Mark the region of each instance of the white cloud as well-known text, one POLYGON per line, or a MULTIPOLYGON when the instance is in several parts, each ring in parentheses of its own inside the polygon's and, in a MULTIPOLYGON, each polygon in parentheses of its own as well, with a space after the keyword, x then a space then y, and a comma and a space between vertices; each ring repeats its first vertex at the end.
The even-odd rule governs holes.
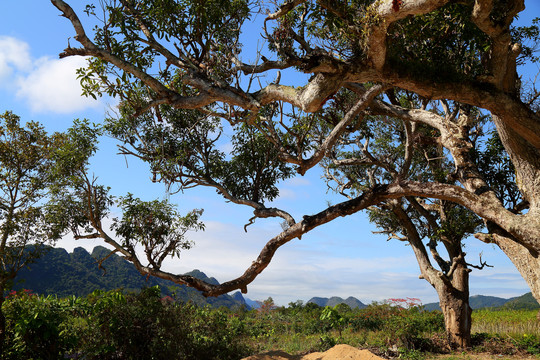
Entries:
POLYGON ((30 46, 25 42, 15 38, 6 36, 0 36, 0 86, 7 89, 26 103, 33 112, 65 114, 82 111, 87 109, 103 107, 103 103, 94 99, 81 96, 82 90, 76 75, 76 69, 86 66, 86 60, 82 57, 70 57, 63 59, 56 59, 46 56, 35 59, 30 55, 30 46))
POLYGON ((85 58, 79 57, 72 57, 61 59, 52 59, 43 57, 33 63, 33 69, 26 73, 19 78, 17 84, 17 96, 25 100, 34 112, 71 113, 101 106, 100 102, 93 99, 81 96, 82 91, 79 81, 76 76, 76 69, 86 66, 86 62, 85 58))
POLYGON ((28 44, 11 37, 4 36, 0 36, 0 82, 5 83, 9 82, 11 76, 15 70, 29 70, 31 67, 29 48, 28 44))

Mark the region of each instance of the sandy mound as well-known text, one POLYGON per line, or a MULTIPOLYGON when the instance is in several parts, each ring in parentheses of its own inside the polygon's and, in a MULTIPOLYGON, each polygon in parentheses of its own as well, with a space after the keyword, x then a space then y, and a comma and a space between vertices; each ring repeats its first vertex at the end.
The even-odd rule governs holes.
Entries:
POLYGON ((312 353, 304 356, 293 356, 281 351, 275 351, 248 357, 241 360, 384 360, 384 359, 375 355, 367 350, 360 350, 349 345, 341 344, 343 345, 338 345, 325 352, 312 353))

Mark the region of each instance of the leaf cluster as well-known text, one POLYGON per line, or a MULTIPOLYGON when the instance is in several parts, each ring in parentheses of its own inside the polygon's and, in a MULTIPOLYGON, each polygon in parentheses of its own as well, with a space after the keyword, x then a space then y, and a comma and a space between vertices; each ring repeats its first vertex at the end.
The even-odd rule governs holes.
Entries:
POLYGON ((120 118, 107 120, 106 129, 114 137, 123 142, 122 153, 133 155, 148 162, 158 181, 163 181, 171 188, 181 190, 199 185, 215 187, 217 191, 229 197, 261 203, 276 198, 278 194, 276 183, 293 175, 291 167, 279 159, 279 154, 274 145, 263 134, 246 125, 238 125, 232 128, 233 134, 229 143, 222 143, 222 126, 218 118, 195 111, 179 109, 175 109, 169 106, 160 106, 152 112, 136 115, 126 102, 120 118), (227 154, 221 149, 230 149, 227 154))
POLYGON ((142 245, 148 260, 153 267, 159 269, 163 260, 168 256, 175 257, 180 257, 180 251, 192 248, 192 242, 185 239, 185 235, 188 230, 204 230, 204 224, 198 221, 203 210, 194 210, 182 217, 174 207, 166 201, 142 201, 129 194, 118 199, 118 205, 122 211, 122 218, 114 218, 111 228, 122 242, 123 247, 132 251, 136 245, 142 245))
POLYGON ((491 44, 489 37, 481 31, 470 20, 471 9, 466 6, 455 4, 450 4, 433 12, 420 16, 408 17, 392 24, 388 32, 388 53, 392 65, 399 68, 404 67, 416 76, 427 77, 433 79, 456 80, 466 77, 473 77, 486 74, 487 69, 487 61, 491 44))
MULTIPOLYGON (((180 0, 155 0, 133 1, 106 0, 102 2, 102 14, 96 15, 95 8, 88 10, 87 14, 95 17, 97 24, 94 28, 94 43, 122 61, 132 64, 141 71, 156 75, 159 80, 167 84, 172 83, 188 71, 203 72, 207 77, 227 82, 231 81, 232 60, 240 52, 241 46, 238 40, 243 22, 250 17, 250 2, 243 0, 226 1, 220 0, 202 1, 180 0), (169 54, 175 56, 184 64, 173 69, 161 62, 164 56, 169 54)), ((133 92, 142 82, 134 78, 129 72, 118 70, 106 61, 92 57, 87 68, 78 71, 85 95, 95 97, 105 93, 123 98, 130 98, 133 92)))

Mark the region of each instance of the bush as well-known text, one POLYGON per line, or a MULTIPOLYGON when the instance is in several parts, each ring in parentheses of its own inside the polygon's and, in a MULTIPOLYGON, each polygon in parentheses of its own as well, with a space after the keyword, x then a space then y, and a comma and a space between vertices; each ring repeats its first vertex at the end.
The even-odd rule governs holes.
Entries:
POLYGON ((116 292, 98 294, 90 301, 94 309, 88 323, 83 330, 85 334, 81 350, 89 359, 173 359, 185 360, 194 359, 234 359, 240 354, 247 353, 247 349, 236 340, 235 331, 228 326, 227 315, 221 311, 198 307, 191 304, 182 305, 166 300, 161 300, 159 287, 145 289, 138 294, 123 295, 116 292))
POLYGON ((65 324, 74 311, 73 298, 60 300, 52 296, 38 296, 25 290, 18 292, 11 292, 2 306, 6 319, 6 337, 4 358, 9 359, 56 359, 61 358, 63 354, 70 351, 77 342, 77 335, 66 333, 65 324))
POLYGON ((229 321, 229 315, 227 311, 202 308, 189 304, 182 305, 169 300, 160 298, 160 291, 157 287, 142 290, 139 294, 124 294, 118 291, 97 291, 85 298, 72 298, 61 299, 31 295, 24 293, 12 294, 3 305, 7 320, 7 350, 3 357, 7 359, 59 359, 63 358, 82 359, 172 359, 187 360, 210 359, 236 359, 251 352, 246 346, 240 343, 238 335, 243 331, 238 321, 229 321))

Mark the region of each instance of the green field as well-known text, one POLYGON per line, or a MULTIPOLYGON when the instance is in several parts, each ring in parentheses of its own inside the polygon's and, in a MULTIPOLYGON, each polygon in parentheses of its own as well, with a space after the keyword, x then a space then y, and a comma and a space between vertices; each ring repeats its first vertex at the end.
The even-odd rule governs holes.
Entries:
MULTIPOLYGON (((293 354, 324 351, 340 343, 368 349, 382 356, 409 359, 423 359, 447 353, 443 318, 441 312, 430 312, 412 304, 402 307, 400 302, 374 303, 363 309, 352 309, 343 304, 332 307, 320 307, 314 304, 291 303, 286 307, 275 307, 270 298, 257 310, 200 307, 190 304, 182 304, 169 297, 162 298, 158 287, 147 289, 138 294, 126 294, 116 291, 97 291, 86 297, 57 298, 52 296, 45 297, 23 292, 9 294, 3 306, 7 321, 7 347, 3 355, 5 359, 54 359, 58 358, 87 359, 224 359, 238 359, 251 354, 277 349, 293 354)), ((536 310, 481 310, 473 312, 473 345, 469 354, 482 353, 502 355, 535 355, 540 353, 540 328, 536 319, 536 310)))

